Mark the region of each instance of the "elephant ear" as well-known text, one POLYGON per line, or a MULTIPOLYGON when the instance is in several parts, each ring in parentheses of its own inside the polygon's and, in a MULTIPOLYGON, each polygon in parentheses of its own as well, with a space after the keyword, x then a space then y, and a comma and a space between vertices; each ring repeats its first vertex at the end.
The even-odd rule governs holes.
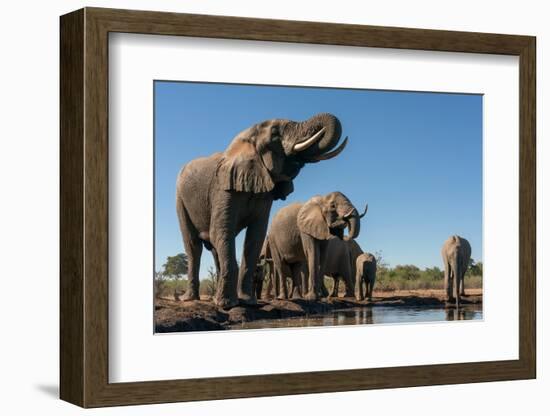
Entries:
POLYGON ((331 236, 330 231, 322 212, 321 206, 317 203, 315 198, 312 198, 311 200, 304 204, 298 213, 297 221, 299 230, 319 240, 328 240, 331 236))
POLYGON ((241 192, 263 193, 272 191, 275 185, 270 174, 252 143, 241 139, 234 141, 224 153, 218 164, 217 171, 217 175, 221 183, 222 189, 241 192))

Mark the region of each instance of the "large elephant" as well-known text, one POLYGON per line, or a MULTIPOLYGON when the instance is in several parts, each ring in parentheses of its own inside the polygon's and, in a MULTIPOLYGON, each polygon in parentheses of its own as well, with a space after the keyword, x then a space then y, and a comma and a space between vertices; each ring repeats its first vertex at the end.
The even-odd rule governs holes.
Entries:
POLYGON ((185 248, 188 258, 188 288, 182 300, 199 300, 199 268, 203 245, 212 252, 219 275, 219 283, 213 300, 219 307, 230 308, 241 302, 245 304, 256 304, 256 298, 253 292, 253 277, 261 247, 265 237, 270 210, 273 200, 286 198, 293 190, 293 180, 306 163, 313 163, 334 157, 344 149, 347 139, 332 151, 340 139, 341 127, 339 120, 334 115, 322 113, 302 122, 278 119, 264 121, 239 133, 224 152, 193 160, 183 167, 178 176, 176 188, 176 207, 185 248), (246 227, 246 232, 242 260, 238 271, 235 248, 235 236, 246 227))
POLYGON ((355 288, 357 300, 362 300, 366 298, 370 301, 372 298, 373 289, 375 284, 377 268, 377 264, 375 256, 371 253, 365 252, 358 256, 356 260, 356 265, 355 288), (366 290, 362 290, 364 286, 366 290))
MULTIPOLYGON (((355 239, 342 240, 338 239, 331 239, 327 248, 326 261, 323 275, 332 277, 334 281, 332 290, 330 294, 331 297, 338 297, 340 280, 346 281, 349 272, 350 279, 355 279, 356 271, 356 258, 364 252, 355 239)), ((327 288, 322 287, 322 290, 328 294, 327 288)), ((362 216, 364 216, 369 206, 367 206, 362 216)))
POLYGON ((450 304, 454 300, 458 308, 460 302, 460 297, 465 295, 464 284, 464 277, 470 262, 471 252, 471 246, 467 240, 457 235, 453 235, 444 242, 441 253, 444 265, 444 284, 447 300, 450 304))
MULTIPOLYGON (((348 240, 358 236, 360 229, 360 219, 364 214, 360 215, 357 210, 345 195, 339 192, 333 192, 323 196, 314 196, 305 203, 295 203, 280 209, 274 217, 267 237, 273 259, 273 263, 276 274, 284 284, 286 276, 291 276, 293 283, 292 297, 298 297, 302 295, 309 300, 317 300, 322 293, 322 281, 327 249, 330 239, 336 238, 348 240), (302 269, 304 262, 307 266, 307 287, 301 283, 302 269), (347 226, 349 235, 344 236, 344 230, 347 226), (302 285, 305 293, 301 293, 302 285)), ((353 279, 346 280, 346 296, 353 296, 354 290, 353 279)))

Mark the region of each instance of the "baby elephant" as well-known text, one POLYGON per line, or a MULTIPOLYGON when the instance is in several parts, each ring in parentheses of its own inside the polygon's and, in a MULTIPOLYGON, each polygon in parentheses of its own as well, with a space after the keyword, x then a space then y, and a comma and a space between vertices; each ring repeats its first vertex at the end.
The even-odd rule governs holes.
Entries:
POLYGON ((376 277, 376 272, 377 268, 376 259, 373 254, 365 252, 358 256, 356 260, 356 281, 355 288, 357 300, 362 300, 366 298, 371 301, 376 277), (365 292, 363 289, 363 283, 365 287, 365 292))

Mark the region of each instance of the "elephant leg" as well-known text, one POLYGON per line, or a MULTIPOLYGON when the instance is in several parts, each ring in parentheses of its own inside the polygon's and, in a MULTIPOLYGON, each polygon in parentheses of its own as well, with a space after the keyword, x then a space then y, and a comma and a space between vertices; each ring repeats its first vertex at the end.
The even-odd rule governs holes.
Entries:
POLYGON ((274 286, 273 282, 274 278, 273 270, 269 270, 267 274, 267 282, 266 293, 265 295, 266 299, 270 299, 273 295, 274 286))
POLYGON ((333 278, 333 286, 332 290, 330 294, 330 297, 338 297, 339 289, 339 277, 338 275, 334 275, 333 278))
POLYGON ((182 201, 177 201, 177 212, 184 245, 188 260, 188 282, 187 289, 183 296, 183 301, 200 300, 199 287, 200 283, 199 278, 200 259, 202 254, 203 244, 195 227, 192 223, 182 201))
POLYGON ((312 237, 306 234, 302 233, 301 236, 303 247, 307 259, 309 278, 309 290, 305 295, 305 299, 310 300, 318 300, 321 288, 320 287, 321 280, 323 276, 320 269, 320 242, 316 240, 312 237))
POLYGON ((238 303, 237 288, 237 277, 238 269, 235 250, 235 240, 236 239, 224 236, 216 239, 216 248, 220 261, 220 271, 218 279, 218 283, 216 293, 214 299, 214 303, 220 307, 227 309, 236 306, 238 303))
POLYGON ((372 300, 372 295, 373 287, 372 278, 373 277, 369 276, 366 287, 366 297, 369 301, 372 300))
POLYGON ((451 275, 451 271, 449 262, 445 259, 444 276, 444 287, 446 295, 446 298, 447 302, 450 302, 452 298, 452 288, 451 275))
POLYGON ((291 293, 291 297, 295 299, 298 298, 302 298, 303 294, 302 292, 301 277, 301 264, 299 263, 294 263, 291 267, 293 285, 293 289, 291 293))
POLYGON ((376 277, 376 273, 374 270, 370 275, 368 281, 369 279, 369 283, 367 297, 370 302, 372 299, 373 291, 375 283, 376 277))
POLYGON ((275 246, 272 246, 273 272, 273 277, 275 284, 275 299, 288 299, 288 292, 286 284, 286 277, 289 273, 288 266, 283 260, 278 250, 275 246))
POLYGON ((220 267, 219 258, 215 248, 212 248, 211 251, 213 258, 215 266, 216 272, 216 278, 218 278, 220 273, 220 267))
POLYGON ((259 274, 255 276, 254 285, 255 283, 254 289, 257 300, 262 298, 263 285, 264 281, 264 274, 262 269, 259 274))
POLYGON ((301 263, 300 272, 301 279, 302 283, 302 295, 305 295, 309 290, 309 284, 308 277, 307 268, 305 263, 301 263))
MULTIPOLYGON (((340 275, 344 283, 345 287, 345 292, 344 297, 353 297, 354 295, 354 290, 355 290, 351 275, 351 270, 349 264, 346 264, 341 275, 340 275)), ((338 291, 337 294, 338 296, 338 291)))
POLYGON ((320 297, 325 298, 329 297, 329 292, 326 285, 325 280, 325 275, 321 274, 320 282, 319 285, 320 289, 319 293, 320 297))
POLYGON ((356 300, 360 301, 364 300, 363 289, 363 280, 362 271, 360 267, 356 267, 355 286, 355 296, 356 300))
POLYGON ((323 240, 319 241, 318 240, 319 252, 318 281, 319 289, 318 293, 320 297, 327 298, 329 297, 329 292, 326 286, 325 281, 325 272, 327 269, 327 252, 328 242, 323 240))
POLYGON ((453 292, 455 299, 457 309, 460 303, 459 282, 461 274, 461 270, 457 260, 455 265, 454 263, 452 272, 453 276, 453 292))
POLYGON ((238 297, 241 302, 248 305, 255 305, 257 301, 253 288, 253 282, 255 271, 263 243, 267 230, 267 218, 263 221, 256 221, 248 227, 246 232, 243 253, 239 271, 238 282, 238 297))
POLYGON ((460 280, 460 284, 459 291, 461 297, 462 297, 466 296, 465 292, 465 288, 464 283, 465 275, 463 275, 460 280))
POLYGON ((291 269, 287 263, 283 261, 281 264, 281 266, 279 274, 278 273, 279 279, 280 293, 278 299, 288 299, 289 297, 289 293, 287 281, 287 277, 292 275, 291 269))

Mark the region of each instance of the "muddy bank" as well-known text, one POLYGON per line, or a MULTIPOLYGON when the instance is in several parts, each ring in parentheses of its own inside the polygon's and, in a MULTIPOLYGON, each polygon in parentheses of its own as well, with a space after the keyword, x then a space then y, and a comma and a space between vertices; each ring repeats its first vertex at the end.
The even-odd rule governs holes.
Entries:
MULTIPOLYGON (((207 298, 198 301, 184 302, 167 299, 160 299, 155 301, 155 328, 157 333, 218 330, 224 330, 235 324, 260 320, 276 320, 325 314, 337 310, 342 310, 368 306, 375 308, 381 306, 408 307, 446 308, 443 291, 431 290, 415 290, 413 291, 375 292, 372 301, 365 301, 359 302, 351 298, 333 298, 312 302, 299 299, 293 300, 260 300, 257 306, 239 306, 226 311, 218 308, 207 298)), ((482 297, 481 290, 474 289, 467 291, 467 296, 461 302, 465 305, 474 305, 482 303, 482 297)))

